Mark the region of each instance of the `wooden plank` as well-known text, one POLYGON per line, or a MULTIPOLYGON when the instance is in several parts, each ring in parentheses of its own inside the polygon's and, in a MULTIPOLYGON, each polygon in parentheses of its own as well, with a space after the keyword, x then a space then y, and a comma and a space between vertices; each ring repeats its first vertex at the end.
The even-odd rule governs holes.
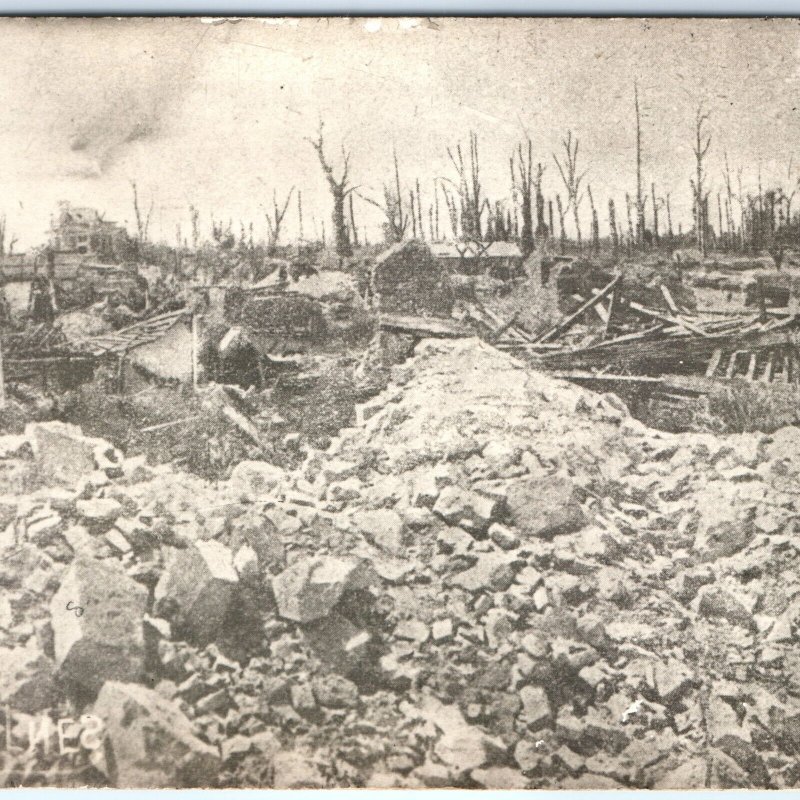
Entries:
POLYGON ((722 358, 723 352, 721 348, 716 348, 714 351, 706 369, 705 376, 709 378, 714 376, 717 369, 722 358))
POLYGON ((757 353, 751 353, 750 356, 747 372, 745 378, 751 382, 754 378, 755 373, 757 364, 757 353))
POLYGON ((562 334, 569 330, 582 315, 600 302, 613 291, 621 276, 617 275, 613 280, 596 295, 581 305, 576 311, 537 340, 537 342, 546 342, 553 338, 562 334))
POLYGON ((660 290, 670 310, 673 314, 677 316, 681 313, 676 304, 671 294, 668 289, 665 285, 661 284, 660 286, 660 290))
POLYGON ((631 302, 628 307, 639 313, 671 324, 680 326, 691 332, 704 337, 709 337, 710 334, 703 329, 681 317, 672 316, 647 308, 636 302, 631 302))
POLYGON ((731 356, 726 372, 725 377, 729 379, 733 376, 736 368, 736 362, 739 355, 744 351, 734 351, 731 356))
POLYGON ((615 314, 617 307, 617 303, 619 295, 619 291, 620 287, 619 286, 611 292, 606 322, 603 334, 603 338, 605 339, 609 337, 615 314))
POLYGON ((770 383, 772 380, 774 367, 775 357, 775 350, 770 350, 769 355, 765 369, 763 374, 761 377, 761 382, 766 383, 770 383))

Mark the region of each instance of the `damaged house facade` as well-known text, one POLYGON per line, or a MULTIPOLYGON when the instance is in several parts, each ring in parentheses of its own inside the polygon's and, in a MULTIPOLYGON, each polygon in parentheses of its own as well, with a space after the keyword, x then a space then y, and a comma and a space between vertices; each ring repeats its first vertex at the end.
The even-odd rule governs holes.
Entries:
POLYGON ((116 260, 124 256, 129 246, 129 236, 124 227, 115 222, 106 219, 94 208, 72 206, 69 202, 64 201, 59 204, 59 208, 51 223, 49 234, 49 246, 57 253, 71 253, 92 257, 103 260, 116 260))

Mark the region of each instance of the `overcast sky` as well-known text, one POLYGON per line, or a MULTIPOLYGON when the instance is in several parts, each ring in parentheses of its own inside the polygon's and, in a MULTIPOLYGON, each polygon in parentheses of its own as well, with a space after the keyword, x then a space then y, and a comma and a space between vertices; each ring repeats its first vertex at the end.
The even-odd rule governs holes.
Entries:
MULTIPOLYGON (((638 80, 643 114, 644 177, 655 182, 659 196, 671 192, 674 222, 690 226, 691 137, 697 104, 704 101, 711 113, 710 179, 720 188, 723 153, 727 150, 732 167, 745 166, 745 184, 755 185, 760 164, 765 184, 784 178, 791 158, 800 166, 800 26, 793 20, 419 20, 311 19, 213 23, 199 20, 5 20, 0 20, 0 144, 1 206, 22 249, 43 243, 50 216, 60 199, 95 207, 134 230, 130 180, 137 180, 143 205, 154 199, 151 237, 175 243, 177 224, 189 236, 189 203, 199 208, 204 236, 212 218, 254 223, 258 238, 266 233, 262 204, 294 187, 302 189, 306 236, 323 217, 329 231, 330 203, 316 156, 304 137, 313 136, 321 117, 331 158, 340 159, 342 142, 352 154, 351 173, 361 192, 380 200, 382 183, 391 178, 393 146, 406 182, 420 177, 426 206, 435 176, 453 176, 445 148, 478 132, 483 182, 492 200, 509 198, 508 155, 527 129, 533 139, 535 158, 546 164, 545 194, 562 191, 552 157, 568 128, 580 139, 580 156, 599 207, 602 234, 607 230, 607 201, 612 196, 623 219, 626 192, 635 192, 633 83, 638 80)), ((380 235, 380 212, 356 198, 356 217, 374 239, 380 235)), ((297 234, 295 205, 287 215, 287 238, 297 234)), ((588 230, 588 202, 581 210, 588 230)))

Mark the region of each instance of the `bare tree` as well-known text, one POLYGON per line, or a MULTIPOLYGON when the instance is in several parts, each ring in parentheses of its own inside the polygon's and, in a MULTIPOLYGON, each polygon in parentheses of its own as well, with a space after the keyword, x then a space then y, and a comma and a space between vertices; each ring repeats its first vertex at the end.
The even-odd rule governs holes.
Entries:
POLYGON ((632 249, 635 242, 635 238, 633 225, 631 212, 632 206, 632 201, 630 195, 626 192, 626 206, 628 230, 628 252, 632 249))
POLYGON ((704 125, 709 121, 710 115, 700 103, 697 109, 695 120, 695 140, 693 147, 696 161, 695 176, 691 181, 694 203, 696 245, 704 257, 707 253, 707 202, 709 193, 705 188, 704 183, 706 176, 703 163, 711 144, 711 136, 704 133, 704 125))
POLYGON ((527 257, 534 248, 533 209, 533 194, 534 182, 532 172, 532 140, 527 138, 527 162, 523 150, 522 144, 518 145, 517 154, 513 153, 510 159, 510 166, 512 185, 512 192, 521 209, 522 221, 522 227, 520 237, 520 246, 523 257, 527 257))
POLYGON ((281 208, 278 204, 276 192, 277 191, 273 190, 272 209, 265 211, 265 215, 268 232, 267 252, 273 255, 279 241, 282 224, 288 208, 289 203, 296 187, 292 186, 281 208))
POLYGON ((147 241, 149 226, 154 204, 152 197, 147 214, 143 217, 140 209, 137 185, 135 181, 131 181, 133 197, 133 204, 137 228, 137 236, 138 250, 140 255, 143 246, 147 241))
POLYGON ((785 214, 786 225, 790 228, 791 224, 791 208, 794 197, 800 187, 800 177, 795 176, 793 180, 793 159, 790 158, 787 171, 787 188, 781 190, 781 198, 785 204, 786 209, 785 214))
POLYGON ((480 241, 482 237, 481 224, 481 217, 484 207, 488 207, 488 203, 482 195, 480 176, 477 133, 470 132, 469 166, 465 163, 460 143, 456 145, 455 151, 447 147, 449 158, 458 175, 457 189, 461 207, 461 229, 464 238, 476 241, 480 241))
POLYGON ((442 182, 441 186, 448 212, 453 238, 458 240, 460 231, 459 220, 459 211, 456 196, 452 193, 448 192, 447 188, 442 182))
MULTIPOLYGON (((383 205, 368 196, 358 193, 362 199, 380 209, 385 214, 384 229, 386 241, 392 243, 400 242, 404 239, 409 225, 409 217, 404 208, 397 154, 395 150, 393 155, 394 163, 394 188, 385 183, 383 189, 384 200, 383 205)), ((437 226, 438 224, 438 199, 437 201, 437 226)))
POLYGON ((582 241, 581 236, 579 213, 579 207, 583 197, 581 185, 586 175, 586 171, 579 173, 577 164, 578 158, 579 142, 577 137, 573 140, 572 134, 569 130, 567 136, 562 142, 565 152, 565 160, 563 165, 554 153, 553 157, 566 189, 568 198, 567 209, 571 207, 573 211, 578 249, 580 250, 582 241))
POLYGON ((617 227, 615 204, 613 198, 610 198, 608 202, 609 218, 609 226, 613 250, 615 254, 619 246, 619 239, 617 227))
POLYGON ((299 242, 302 244, 304 240, 303 214, 302 201, 302 194, 301 190, 298 190, 297 195, 298 224, 299 232, 299 242))
POLYGON ((651 184, 652 207, 653 219, 653 243, 656 248, 659 244, 659 221, 658 214, 660 203, 656 196, 654 181, 651 184))
POLYGON ((189 204, 189 209, 192 233, 192 248, 195 253, 197 251, 199 243, 199 212, 193 204, 189 204))
POLYGON ((565 219, 567 211, 562 202, 560 195, 556 194, 556 202, 560 226, 560 251, 563 255, 564 251, 565 253, 566 243, 565 219))
POLYGON ((645 215, 646 197, 643 192, 642 183, 642 158, 641 135, 641 118, 637 83, 634 83, 634 99, 636 119, 636 167, 637 183, 636 206, 636 241, 641 247, 644 243, 645 227, 645 215))
POLYGON ((671 207, 670 202, 671 194, 667 192, 665 198, 665 203, 667 215, 667 223, 668 225, 667 232, 670 242, 673 240, 674 234, 671 213, 671 207))
POLYGON ((592 219, 591 222, 591 249, 594 254, 599 254, 600 249, 599 238, 599 224, 597 212, 595 207, 591 190, 591 186, 587 184, 587 193, 590 205, 592 219))
POLYGON ((328 161, 324 152, 323 125, 321 120, 320 122, 317 140, 307 139, 316 151, 333 199, 333 206, 332 219, 336 252, 342 258, 352 256, 352 250, 345 218, 345 200, 357 187, 348 185, 350 154, 342 147, 343 166, 341 176, 338 180, 335 176, 333 168, 328 161))
POLYGON ((0 256, 5 255, 6 250, 5 245, 7 229, 7 219, 5 214, 0 215, 0 256))

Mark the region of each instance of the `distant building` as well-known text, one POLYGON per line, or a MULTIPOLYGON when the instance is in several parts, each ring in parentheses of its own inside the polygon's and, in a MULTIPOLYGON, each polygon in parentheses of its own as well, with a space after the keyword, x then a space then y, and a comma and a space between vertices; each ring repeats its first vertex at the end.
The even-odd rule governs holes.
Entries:
POLYGON ((486 275, 502 279, 507 279, 521 275, 522 253, 518 245, 512 242, 471 242, 438 242, 430 245, 433 256, 439 261, 459 273, 467 275, 486 275))
POLYGON ((62 202, 56 215, 51 222, 49 241, 50 248, 57 253, 71 253, 91 256, 104 260, 123 260, 130 245, 128 234, 124 227, 112 221, 106 220, 95 209, 71 206, 68 202, 62 202))

